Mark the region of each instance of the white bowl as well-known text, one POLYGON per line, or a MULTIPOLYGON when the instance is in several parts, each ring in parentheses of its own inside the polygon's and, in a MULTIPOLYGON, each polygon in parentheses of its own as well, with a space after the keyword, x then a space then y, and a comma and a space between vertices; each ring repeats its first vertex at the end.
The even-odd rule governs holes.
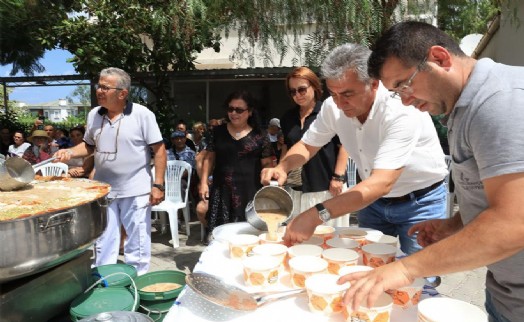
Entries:
POLYGON ((351 238, 341 237, 343 238, 337 237, 327 240, 326 245, 330 248, 344 248, 348 249, 357 250, 359 247, 359 243, 355 240, 351 238))
POLYGON ((368 243, 378 243, 387 244, 396 247, 398 246, 398 237, 389 235, 388 235, 387 235, 368 234, 365 238, 368 243))
POLYGON ((264 287, 277 283, 279 275, 278 274, 278 268, 281 262, 278 258, 270 256, 253 256, 245 258, 242 262, 244 267, 244 280, 247 286, 264 287))
POLYGON ((339 277, 331 274, 317 274, 307 278, 305 284, 308 295, 308 305, 311 312, 328 316, 342 311, 343 307, 342 301, 345 291, 350 287, 350 283, 338 284, 337 281, 339 277))
POLYGON ((289 263, 291 279, 293 286, 301 288, 305 288, 305 281, 311 276, 316 274, 325 273, 327 269, 328 265, 327 261, 319 257, 313 256, 297 256, 289 259, 289 263))
POLYGON ((474 305, 460 300, 442 297, 440 298, 430 298, 422 300, 418 304, 418 315, 427 321, 434 322, 452 322, 456 321, 465 322, 484 322, 488 321, 487 315, 481 309, 474 305))

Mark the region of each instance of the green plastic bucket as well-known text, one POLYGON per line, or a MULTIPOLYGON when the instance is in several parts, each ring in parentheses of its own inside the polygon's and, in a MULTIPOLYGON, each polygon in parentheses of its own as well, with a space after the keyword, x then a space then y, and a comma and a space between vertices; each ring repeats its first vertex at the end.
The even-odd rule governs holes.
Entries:
POLYGON ((135 267, 127 264, 119 263, 115 264, 104 265, 96 267, 91 270, 92 276, 92 283, 94 283, 102 278, 103 279, 99 285, 103 287, 129 287, 131 284, 130 276, 134 280, 137 276, 137 271, 135 267))
POLYGON ((186 274, 180 271, 166 270, 151 272, 138 277, 134 280, 137 288, 140 301, 140 307, 138 311, 147 315, 155 321, 162 322, 169 310, 185 285, 185 280, 186 274), (179 288, 168 291, 148 292, 142 290, 143 288, 158 283, 176 283, 182 285, 179 288))
POLYGON ((127 287, 110 287, 106 288, 94 288, 90 291, 82 294, 73 300, 70 307, 70 314, 72 321, 77 321, 81 319, 89 317, 96 314, 113 311, 135 311, 134 304, 135 299, 133 294, 127 287))

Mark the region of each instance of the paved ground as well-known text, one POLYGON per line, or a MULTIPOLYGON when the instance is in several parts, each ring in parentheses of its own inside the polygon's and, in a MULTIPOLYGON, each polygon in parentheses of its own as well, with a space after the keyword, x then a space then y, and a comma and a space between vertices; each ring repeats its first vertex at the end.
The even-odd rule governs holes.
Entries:
MULTIPOLYGON (((169 233, 163 235, 155 231, 152 235, 152 254, 151 271, 163 270, 166 269, 188 270, 192 271, 199 258, 201 253, 205 247, 200 243, 200 224, 196 221, 191 223, 191 233, 189 239, 181 230, 180 241, 180 247, 175 250, 170 243, 171 238, 169 233)), ((442 295, 465 301, 473 304, 484 310, 484 282, 486 271, 485 267, 475 270, 442 276, 442 283, 437 289, 442 295)))

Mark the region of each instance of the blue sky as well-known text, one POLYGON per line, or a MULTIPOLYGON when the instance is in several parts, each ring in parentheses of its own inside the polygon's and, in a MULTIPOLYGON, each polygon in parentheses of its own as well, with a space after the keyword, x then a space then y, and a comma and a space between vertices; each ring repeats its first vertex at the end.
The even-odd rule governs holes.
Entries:
MULTIPOLYGON (((19 87, 14 89, 9 98, 10 100, 14 100, 24 102, 28 104, 43 103, 52 101, 69 96, 76 86, 40 86, 36 87, 19 87)), ((48 51, 40 61, 41 64, 45 67, 45 71, 39 74, 35 74, 35 76, 73 75, 76 73, 72 64, 66 62, 67 59, 72 57, 72 54, 64 50, 57 49, 57 50, 48 51)), ((7 65, 3 66, 0 66, 0 73, 1 77, 10 77, 11 65, 7 65)), ((25 76, 24 74, 20 73, 15 76, 21 77, 25 76)))

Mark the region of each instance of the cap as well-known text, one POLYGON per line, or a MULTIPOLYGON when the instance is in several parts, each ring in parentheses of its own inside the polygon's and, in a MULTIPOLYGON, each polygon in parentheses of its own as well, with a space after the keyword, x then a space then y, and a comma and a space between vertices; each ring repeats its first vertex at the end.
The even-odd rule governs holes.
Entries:
POLYGON ((269 121, 269 126, 275 126, 279 128, 280 128, 280 120, 278 118, 274 118, 269 121))
POLYGON ((47 139, 49 143, 50 142, 53 141, 53 138, 49 137, 46 131, 42 130, 35 130, 30 137, 27 138, 27 140, 32 143, 33 143, 33 138, 38 137, 43 137, 47 139))
POLYGON ((184 137, 186 137, 185 133, 181 131, 174 131, 171 136, 171 138, 184 137))

